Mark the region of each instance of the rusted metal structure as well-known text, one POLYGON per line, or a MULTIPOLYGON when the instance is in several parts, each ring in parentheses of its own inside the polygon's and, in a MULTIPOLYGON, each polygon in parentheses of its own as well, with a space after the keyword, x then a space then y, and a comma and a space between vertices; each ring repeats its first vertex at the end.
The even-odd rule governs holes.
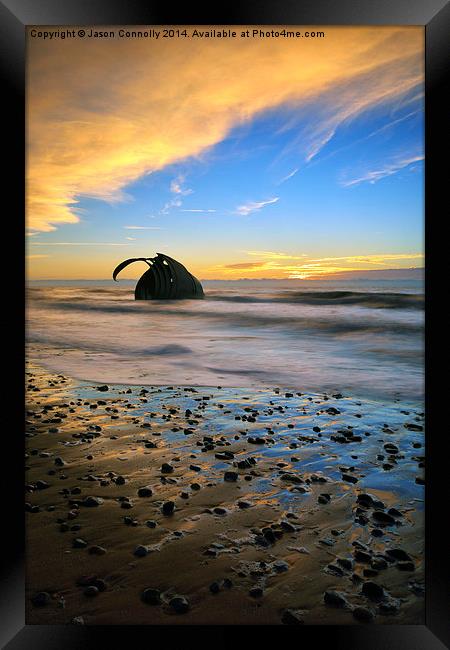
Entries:
POLYGON ((125 260, 114 269, 112 280, 116 280, 118 274, 128 265, 137 261, 142 261, 148 264, 149 268, 140 278, 135 288, 135 300, 144 300, 183 299, 200 299, 204 297, 202 285, 181 263, 162 253, 157 253, 155 258, 133 258, 125 260))

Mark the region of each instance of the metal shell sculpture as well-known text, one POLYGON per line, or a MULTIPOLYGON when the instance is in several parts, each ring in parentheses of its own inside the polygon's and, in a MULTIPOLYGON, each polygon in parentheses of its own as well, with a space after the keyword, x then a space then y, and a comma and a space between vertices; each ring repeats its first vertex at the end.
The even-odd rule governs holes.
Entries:
POLYGON ((155 258, 133 258, 125 260, 114 269, 112 280, 116 280, 118 274, 128 265, 137 261, 142 261, 148 264, 149 268, 140 278, 135 288, 135 300, 186 299, 200 299, 204 297, 202 285, 181 263, 160 252, 155 258))

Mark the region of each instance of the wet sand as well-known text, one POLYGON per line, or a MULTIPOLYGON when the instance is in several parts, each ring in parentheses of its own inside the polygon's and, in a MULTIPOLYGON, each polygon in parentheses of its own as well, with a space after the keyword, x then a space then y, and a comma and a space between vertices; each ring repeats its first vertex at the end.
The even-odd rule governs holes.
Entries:
POLYGON ((69 379, 30 364, 27 372, 26 473, 27 624, 35 624, 335 624, 424 624, 424 437, 421 404, 404 402, 382 403, 339 394, 286 393, 283 389, 251 389, 101 385, 69 379))

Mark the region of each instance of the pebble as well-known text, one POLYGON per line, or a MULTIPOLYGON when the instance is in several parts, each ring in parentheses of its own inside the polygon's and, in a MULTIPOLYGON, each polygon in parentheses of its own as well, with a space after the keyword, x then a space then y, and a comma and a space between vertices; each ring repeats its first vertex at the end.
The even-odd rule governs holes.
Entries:
POLYGON ((99 590, 96 586, 92 585, 90 585, 84 589, 84 595, 88 596, 89 597, 94 597, 98 595, 99 594, 99 590))
POLYGON ((305 623, 301 614, 295 610, 289 609, 285 609, 281 617, 281 620, 284 625, 301 625, 305 623))
POLYGON ((263 592, 264 593, 262 588, 258 586, 253 586, 249 591, 249 595, 254 598, 259 598, 263 596, 263 592))
POLYGON ((372 581, 368 581, 363 583, 362 588, 362 593, 368 598, 373 601, 379 601, 384 599, 386 595, 383 587, 372 581))
POLYGON ((143 602, 150 605, 161 605, 161 594, 159 590, 152 588, 146 588, 142 593, 141 597, 143 602))
POLYGON ((86 548, 88 544, 86 541, 81 538, 75 538, 72 543, 73 548, 86 548))
POLYGON ((209 585, 209 588, 210 592, 215 594, 219 592, 220 590, 220 584, 216 581, 215 581, 209 585))
POLYGON ((145 486, 140 488, 139 488, 137 492, 138 497, 149 497, 153 495, 153 491, 151 487, 149 486, 145 486))
POLYGON ((190 606, 189 602, 185 596, 179 595, 175 595, 169 602, 169 606, 178 614, 182 614, 188 611, 190 606))
POLYGON ((224 474, 224 481, 231 482, 235 482, 238 480, 238 476, 237 472, 231 471, 226 471, 224 474))
POLYGON ((31 600, 34 606, 40 607, 48 605, 51 601, 51 597, 49 593, 45 592, 39 592, 33 596, 31 600))
POLYGON ((83 506, 88 507, 96 507, 100 506, 103 502, 103 499, 99 497, 92 496, 88 496, 83 499, 82 504, 83 506))
POLYGON ((172 501, 168 501, 163 503, 162 508, 162 513, 167 516, 173 514, 173 513, 175 509, 175 503, 172 501))
POLYGON ((95 546, 91 546, 88 550, 88 553, 92 555, 102 555, 106 554, 107 550, 103 547, 98 545, 93 545, 95 546))
POLYGON ((345 597, 340 593, 336 591, 326 591, 324 594, 324 602, 329 605, 337 607, 344 607, 347 605, 347 601, 345 597))
POLYGON ((355 619, 356 619, 363 622, 369 622, 373 620, 374 618, 374 614, 372 610, 362 607, 355 607, 352 613, 355 619))
POLYGON ((134 551, 134 555, 138 557, 145 557, 148 553, 148 549, 146 546, 142 545, 138 545, 135 549, 134 551))

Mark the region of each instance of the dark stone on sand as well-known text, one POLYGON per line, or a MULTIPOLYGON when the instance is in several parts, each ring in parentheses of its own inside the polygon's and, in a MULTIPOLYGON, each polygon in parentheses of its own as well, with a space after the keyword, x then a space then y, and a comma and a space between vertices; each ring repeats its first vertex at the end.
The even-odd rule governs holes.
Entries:
POLYGON ((357 495, 357 503, 365 507, 372 507, 373 505, 373 499, 369 494, 365 493, 361 493, 357 495))
POLYGON ((388 563, 386 561, 383 557, 376 557, 372 559, 371 563, 371 567, 377 571, 384 570, 388 567, 388 563))
POLYGON ((39 592, 32 597, 31 600, 34 606, 38 607, 42 607, 48 605, 51 601, 51 597, 49 593, 45 592, 39 592))
POLYGON ((355 607, 352 612, 355 619, 362 622, 369 622, 373 620, 374 618, 374 613, 369 609, 362 607, 355 607))
POLYGON ((344 574, 343 570, 338 566, 333 564, 329 564, 326 568, 327 572, 331 573, 334 575, 339 576, 343 576, 344 574))
POLYGON ((86 507, 96 507, 100 506, 103 502, 103 501, 104 500, 99 497, 92 496, 88 496, 82 501, 82 505, 86 507))
POLYGON ((347 474, 342 474, 342 479, 348 482, 353 483, 357 483, 358 481, 359 480, 355 477, 351 475, 347 474))
POLYGON ((276 573, 280 573, 287 572, 289 569, 289 565, 286 561, 282 560, 277 560, 272 565, 273 569, 276 573))
POLYGON ((169 601, 169 605, 177 614, 181 614, 186 613, 189 609, 189 603, 186 597, 180 595, 176 595, 169 601))
POLYGON ((146 546, 142 545, 138 545, 135 549, 134 551, 134 555, 137 557, 145 557, 148 553, 148 549, 146 546))
POLYGON ((300 613, 294 610, 290 609, 286 609, 282 614, 281 618, 281 622, 285 625, 300 625, 304 624, 303 618, 300 613))
POLYGON ((372 513, 372 518, 376 521, 383 524, 388 525, 393 525, 395 524, 395 520, 392 516, 385 512, 380 510, 377 510, 372 513))
POLYGON ((161 467, 161 472, 164 473, 171 473, 175 470, 174 469, 171 465, 167 463, 163 463, 161 467))
POLYGON ((133 506, 134 505, 132 501, 128 499, 123 499, 125 500, 121 501, 121 508, 126 509, 131 509, 133 506))
POLYGON ((370 554, 365 552, 361 550, 357 550, 354 554, 355 560, 359 562, 368 563, 371 561, 372 557, 370 554))
POLYGON ((54 460, 54 464, 57 466, 63 466, 65 465, 65 461, 60 457, 56 457, 54 460))
POLYGON ((156 528, 157 524, 157 522, 153 520, 147 520, 145 523, 146 526, 150 528, 156 528))
POLYGON ((191 470, 196 472, 200 472, 202 468, 201 467, 197 465, 192 464, 189 466, 191 470))
POLYGON ((151 588, 146 588, 142 593, 141 598, 144 603, 151 605, 161 605, 161 594, 159 590, 151 588))
POLYGON ((294 474, 290 473, 286 473, 281 475, 281 480, 298 484, 300 484, 304 482, 300 477, 294 474))
POLYGON ((103 547, 98 545, 93 545, 95 546, 91 546, 88 550, 88 553, 92 555, 102 555, 106 554, 107 550, 103 547))
POLYGON ((228 482, 235 482, 238 480, 238 476, 237 472, 231 471, 226 471, 224 474, 224 480, 228 482))
POLYGON ((347 601, 345 597, 341 593, 331 590, 324 593, 324 602, 329 605, 336 607, 344 607, 347 605, 347 601))
POLYGON ((386 555, 391 558, 395 560, 404 561, 411 561, 411 557, 402 549, 398 548, 393 548, 395 549, 390 549, 386 550, 386 555))
POLYGON ((163 503, 162 508, 162 513, 167 516, 172 515, 175 509, 175 503, 172 501, 167 501, 163 503))
POLYGON ((318 503, 323 504, 327 504, 330 502, 331 496, 328 494, 323 493, 319 495, 318 499, 318 503))
POLYGON ((123 485, 126 483, 126 479, 122 476, 117 476, 114 480, 114 481, 116 484, 117 485, 123 485))
POLYGON ((149 486, 145 486, 140 488, 139 488, 137 492, 138 497, 148 497, 152 496, 153 492, 151 487, 149 486))
POLYGON ((383 587, 372 581, 368 581, 363 583, 362 588, 362 594, 371 600, 375 602, 382 600, 386 597, 385 591, 384 591, 383 587))
POLYGON ((399 602, 393 599, 389 599, 389 600, 380 603, 379 606, 379 611, 381 614, 390 615, 394 615, 398 613, 399 609, 399 602))
POLYGON ((90 585, 84 589, 84 595, 88 597, 94 597, 98 595, 99 594, 99 590, 96 586, 92 585, 90 585))
POLYGON ((46 489, 51 486, 47 483, 48 482, 42 480, 38 480, 35 485, 37 490, 41 490, 46 489))
POLYGON ((109 390, 109 389, 108 385, 102 385, 97 387, 97 390, 101 392, 105 392, 109 390))
POLYGON ((335 415, 340 414, 340 411, 337 409, 333 407, 329 407, 329 408, 325 410, 326 413, 330 415, 335 415))
POLYGON ((256 545, 264 547, 268 547, 270 545, 268 540, 267 539, 264 535, 256 535, 254 540, 256 545))
POLYGON ((72 544, 73 548, 86 548, 88 544, 86 541, 81 538, 75 538, 72 544))
POLYGON ((347 558, 337 558, 337 563, 342 567, 347 570, 352 570, 353 566, 353 561, 347 558))
POLYGON ((253 586, 249 591, 249 595, 254 598, 260 598, 263 596, 263 592, 264 593, 262 588, 258 586, 253 586))
POLYGON ((383 536, 383 531, 379 529, 372 529, 371 534, 373 537, 377 537, 378 538, 383 536))
POLYGON ((216 458, 219 460, 230 460, 234 458, 234 453, 226 451, 222 452, 219 452, 215 454, 215 458, 216 458))
POLYGON ((210 592, 215 594, 219 592, 220 590, 220 584, 216 581, 215 581, 209 585, 209 588, 210 592))

